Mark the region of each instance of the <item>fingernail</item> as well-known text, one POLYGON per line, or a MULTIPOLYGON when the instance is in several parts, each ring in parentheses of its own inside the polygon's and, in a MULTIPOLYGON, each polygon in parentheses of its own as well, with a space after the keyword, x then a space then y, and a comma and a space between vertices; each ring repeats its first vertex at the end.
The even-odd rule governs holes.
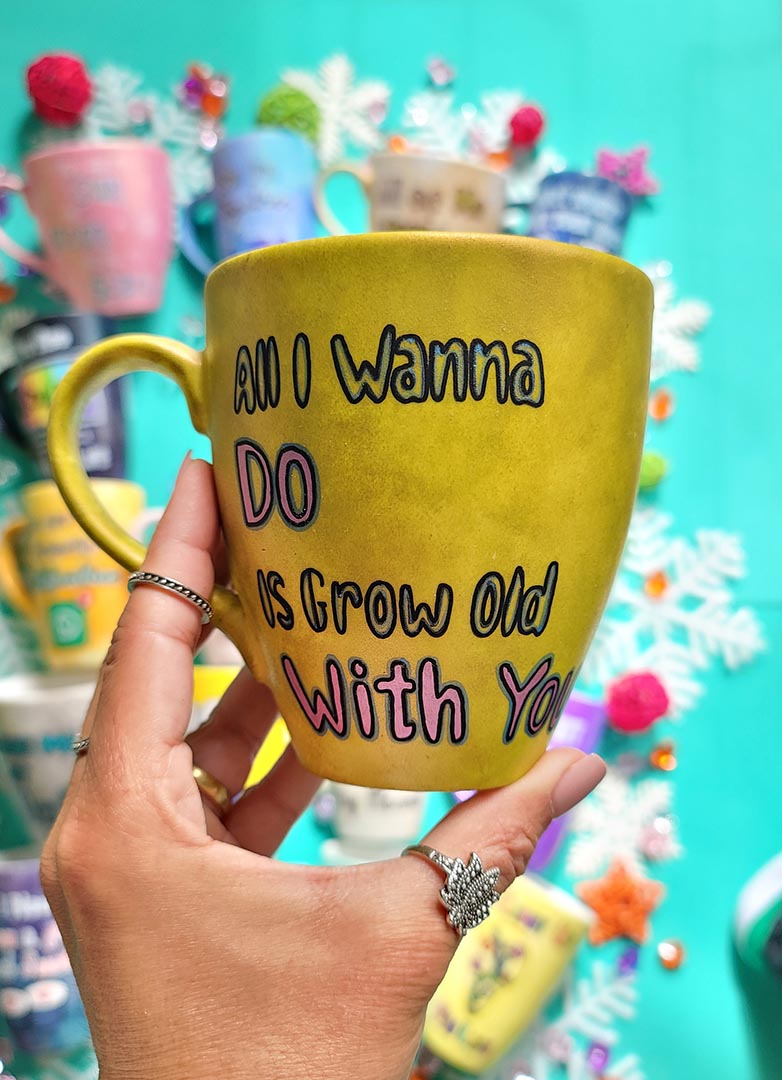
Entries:
POLYGON ((606 764, 597 754, 591 754, 581 758, 568 768, 555 786, 552 796, 552 805, 554 816, 558 817, 570 810, 596 788, 606 774, 606 764))
POLYGON ((189 450, 183 459, 177 474, 177 480, 181 477, 187 468, 193 457, 192 450, 189 450))

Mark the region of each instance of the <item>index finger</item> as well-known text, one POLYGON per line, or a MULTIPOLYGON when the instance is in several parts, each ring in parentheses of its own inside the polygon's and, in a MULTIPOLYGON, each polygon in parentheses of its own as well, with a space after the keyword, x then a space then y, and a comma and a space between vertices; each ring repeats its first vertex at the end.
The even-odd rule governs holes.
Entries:
MULTIPOLYGON (((133 591, 123 612, 101 672, 99 697, 94 709, 89 756, 100 773, 100 758, 138 778, 157 778, 167 768, 169 751, 183 741, 192 710, 193 657, 202 630, 201 611, 192 603, 173 592, 144 584, 133 591)), ((142 569, 177 581, 204 597, 210 596, 214 582, 213 550, 219 538, 219 521, 211 467, 206 461, 187 459, 180 471, 172 497, 155 531, 142 569)))

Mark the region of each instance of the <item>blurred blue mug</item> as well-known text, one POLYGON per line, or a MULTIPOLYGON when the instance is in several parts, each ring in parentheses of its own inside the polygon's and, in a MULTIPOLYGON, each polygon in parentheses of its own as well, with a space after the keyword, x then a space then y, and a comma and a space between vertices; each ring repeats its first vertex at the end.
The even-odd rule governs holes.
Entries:
POLYGON ((59 1055, 89 1044, 89 1029, 69 960, 59 931, 42 890, 38 858, 5 852, 0 854, 0 1010, 14 1048, 32 1055, 59 1055))
POLYGON ((528 236, 560 241, 614 254, 620 254, 627 226, 634 204, 634 197, 615 181, 602 177, 574 172, 551 173, 541 183, 538 195, 531 208, 528 236))
POLYGON ((204 249, 199 238, 197 222, 205 204, 214 202, 213 238, 217 261, 249 250, 290 241, 309 238, 317 235, 317 221, 311 196, 318 167, 314 150, 308 141, 298 134, 281 128, 265 127, 219 142, 212 159, 214 185, 212 192, 196 200, 184 210, 180 225, 179 245, 186 259, 202 273, 209 274, 216 262, 204 249))

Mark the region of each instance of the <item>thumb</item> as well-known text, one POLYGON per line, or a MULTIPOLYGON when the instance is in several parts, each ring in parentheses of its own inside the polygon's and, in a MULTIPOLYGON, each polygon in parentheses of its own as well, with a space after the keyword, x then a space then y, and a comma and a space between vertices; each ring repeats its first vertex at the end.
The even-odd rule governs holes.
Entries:
MULTIPOLYGON (((529 773, 520 780, 505 788, 482 792, 456 807, 421 841, 453 858, 460 857, 466 862, 473 851, 479 855, 484 869, 497 866, 501 872, 496 891, 502 892, 516 877, 524 872, 540 837, 552 820, 570 810, 596 787, 605 775, 606 765, 597 754, 585 755, 578 750, 562 748, 545 753, 529 773)), ((432 865, 432 872, 442 874, 432 865)))
MULTIPOLYGON (((421 841, 448 856, 468 862, 472 851, 479 855, 484 871, 497 866, 500 874, 496 889, 501 893, 527 867, 538 840, 553 818, 566 813, 598 785, 607 769, 599 755, 586 755, 575 749, 560 748, 545 753, 528 774, 509 787, 482 792, 455 808, 421 841)), ((409 975, 416 966, 417 988, 427 1000, 441 980, 460 938, 449 923, 439 893, 444 883, 443 870, 421 858, 406 856, 389 862, 374 864, 373 871, 384 879, 375 883, 375 895, 382 898, 384 916, 382 924, 397 944, 404 943, 409 975)))

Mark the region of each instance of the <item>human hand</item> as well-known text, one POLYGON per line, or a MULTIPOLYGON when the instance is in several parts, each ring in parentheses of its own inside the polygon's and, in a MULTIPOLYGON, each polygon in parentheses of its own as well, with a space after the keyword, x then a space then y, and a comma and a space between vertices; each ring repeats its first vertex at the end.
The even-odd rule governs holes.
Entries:
MULTIPOLYGON (((241 792, 253 759, 277 713, 271 692, 242 671, 207 723, 185 742, 192 701, 192 661, 201 633, 200 612, 179 598, 153 588, 139 588, 130 597, 101 672, 83 732, 90 735, 89 751, 77 760, 70 789, 42 856, 42 879, 73 964, 93 1034, 102 1080, 268 1080, 335 1080, 360 1075, 379 1080, 406 1080, 418 1046, 427 1002, 441 979, 458 942, 439 901, 440 871, 418 859, 405 858, 341 869, 288 865, 270 858, 321 782, 303 769, 289 747, 268 778, 236 799, 223 816, 200 793, 191 773, 194 762, 220 779, 234 796, 241 792)), ((451 811, 424 840, 452 857, 478 851, 485 867, 500 867, 500 891, 522 872, 551 816, 563 813, 596 786, 606 769, 600 759, 567 748, 546 753, 526 777, 507 788, 480 794, 451 811)), ((189 461, 181 470, 174 495, 153 539, 144 568, 175 577, 207 597, 212 589, 219 528, 211 471, 205 462, 189 461)))

